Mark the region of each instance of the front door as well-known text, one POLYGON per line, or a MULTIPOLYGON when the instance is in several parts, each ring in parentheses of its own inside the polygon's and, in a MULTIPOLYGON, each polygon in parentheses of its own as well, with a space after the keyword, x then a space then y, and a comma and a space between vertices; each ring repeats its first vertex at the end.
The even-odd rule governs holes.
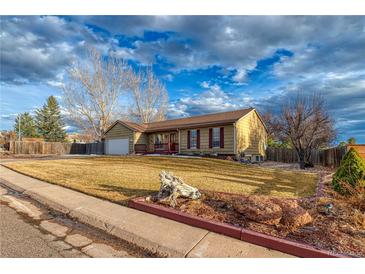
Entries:
POLYGON ((178 134, 174 133, 171 133, 170 136, 170 145, 169 150, 172 151, 176 151, 176 146, 177 140, 176 135, 178 134))

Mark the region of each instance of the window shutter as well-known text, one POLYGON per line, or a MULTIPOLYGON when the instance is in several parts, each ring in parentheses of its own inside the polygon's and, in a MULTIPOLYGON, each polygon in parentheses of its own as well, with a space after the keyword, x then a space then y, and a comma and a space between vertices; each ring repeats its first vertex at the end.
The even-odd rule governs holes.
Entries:
POLYGON ((187 149, 190 149, 190 130, 188 130, 187 133, 187 149))
POLYGON ((211 128, 209 128, 209 148, 212 148, 212 136, 213 134, 212 133, 213 129, 211 128))
POLYGON ((224 127, 221 127, 220 130, 220 148, 224 148, 224 127))
POLYGON ((196 145, 197 149, 200 149, 200 131, 198 128, 197 133, 197 138, 196 145))

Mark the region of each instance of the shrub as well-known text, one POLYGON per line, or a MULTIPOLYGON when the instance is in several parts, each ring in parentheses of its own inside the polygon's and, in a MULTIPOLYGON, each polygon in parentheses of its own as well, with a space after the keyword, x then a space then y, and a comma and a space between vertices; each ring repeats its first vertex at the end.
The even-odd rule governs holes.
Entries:
POLYGON ((351 205, 353 207, 352 208, 360 210, 364 212, 365 212, 365 181, 363 181, 355 187, 343 181, 340 181, 340 186, 343 191, 341 192, 348 194, 346 198, 346 203, 351 205))
POLYGON ((357 152, 354 148, 351 148, 345 155, 341 162, 340 166, 337 170, 333 177, 332 184, 333 182, 334 189, 338 192, 342 194, 352 194, 348 188, 344 187, 346 184, 350 187, 356 188, 360 187, 361 188, 365 187, 364 183, 365 181, 365 162, 357 152))

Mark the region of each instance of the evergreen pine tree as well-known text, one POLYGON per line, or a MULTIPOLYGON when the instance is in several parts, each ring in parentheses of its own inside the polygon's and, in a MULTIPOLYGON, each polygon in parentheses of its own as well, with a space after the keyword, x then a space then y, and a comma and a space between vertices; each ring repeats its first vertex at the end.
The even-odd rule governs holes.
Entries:
POLYGON ((353 145, 356 144, 356 139, 354 137, 350 137, 347 142, 348 142, 349 145, 353 145))
POLYGON ((31 115, 27 112, 18 115, 15 120, 14 130, 19 138, 19 132, 21 137, 37 137, 37 133, 34 120, 33 119, 31 115))
POLYGON ((65 137, 66 137, 66 133, 64 129, 64 124, 61 117, 60 108, 56 99, 53 95, 47 98, 47 103, 41 108, 36 111, 36 124, 38 131, 39 135, 40 135, 47 141, 55 142, 60 141, 64 141, 65 137))
POLYGON ((342 187, 341 183, 346 183, 354 187, 362 186, 365 187, 364 183, 365 181, 365 162, 354 148, 350 148, 350 149, 345 155, 341 162, 339 167, 336 172, 333 176, 332 182, 335 190, 343 194, 347 194, 347 191, 342 187))

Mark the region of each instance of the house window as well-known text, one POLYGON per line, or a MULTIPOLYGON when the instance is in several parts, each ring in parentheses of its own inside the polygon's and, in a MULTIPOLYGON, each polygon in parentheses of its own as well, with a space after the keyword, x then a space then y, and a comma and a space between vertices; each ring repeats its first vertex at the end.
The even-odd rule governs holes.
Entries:
POLYGON ((162 144, 163 136, 162 134, 156 134, 155 137, 155 144, 162 144))
POLYGON ((196 149, 197 147, 197 130, 191 130, 190 133, 190 148, 192 149, 196 149))
POLYGON ((212 144, 213 148, 220 147, 220 128, 213 128, 212 133, 212 144))

